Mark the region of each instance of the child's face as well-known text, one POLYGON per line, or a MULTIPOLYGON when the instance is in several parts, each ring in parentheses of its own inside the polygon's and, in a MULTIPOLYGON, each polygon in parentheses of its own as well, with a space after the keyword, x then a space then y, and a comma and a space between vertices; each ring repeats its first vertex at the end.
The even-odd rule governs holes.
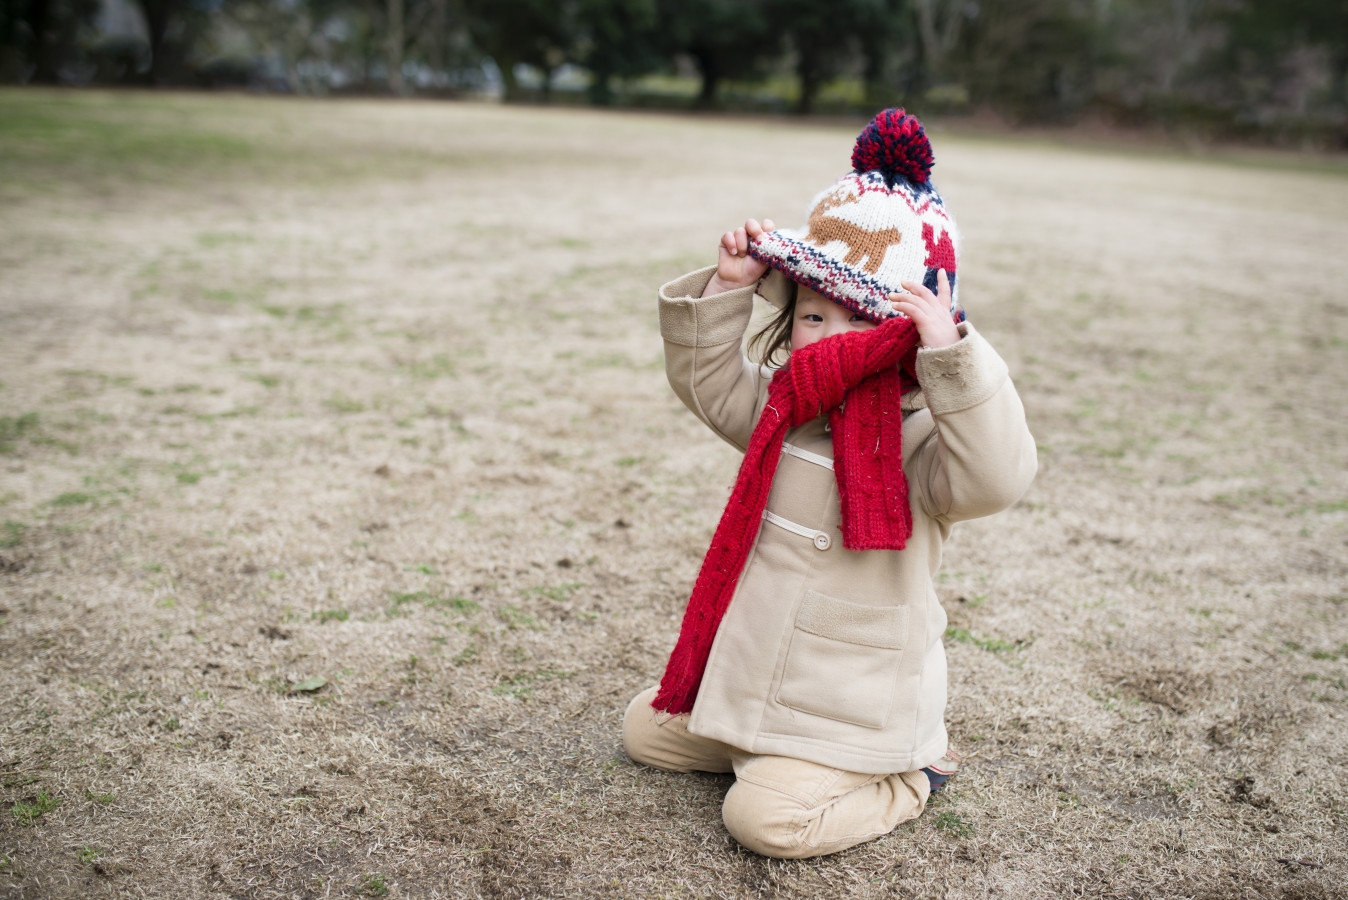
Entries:
POLYGON ((875 328, 875 323, 853 313, 803 285, 797 287, 797 297, 792 324, 791 347, 794 352, 831 335, 853 331, 863 331, 875 328))

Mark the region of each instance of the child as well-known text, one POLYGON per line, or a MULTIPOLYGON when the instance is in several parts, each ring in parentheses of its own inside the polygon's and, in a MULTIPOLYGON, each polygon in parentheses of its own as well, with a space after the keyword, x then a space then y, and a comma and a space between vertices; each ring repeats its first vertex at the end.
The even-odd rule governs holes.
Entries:
POLYGON ((806 226, 790 232, 752 221, 721 238, 718 264, 667 284, 660 291, 660 318, 670 385, 695 415, 747 456, 698 578, 661 685, 636 696, 625 713, 624 746, 636 762, 674 771, 735 772, 723 809, 724 825, 742 846, 783 859, 824 855, 877 837, 921 813, 929 795, 958 765, 945 732, 946 664, 941 637, 947 621, 932 584, 952 524, 1005 509, 1025 492, 1036 470, 1035 446, 1005 363, 966 321, 957 303, 956 229, 928 177, 933 159, 921 124, 899 109, 884 111, 860 134, 853 155, 853 170, 817 197, 806 226), (742 347, 757 291, 781 311, 752 344, 766 365, 788 357, 778 370, 746 360, 742 347))

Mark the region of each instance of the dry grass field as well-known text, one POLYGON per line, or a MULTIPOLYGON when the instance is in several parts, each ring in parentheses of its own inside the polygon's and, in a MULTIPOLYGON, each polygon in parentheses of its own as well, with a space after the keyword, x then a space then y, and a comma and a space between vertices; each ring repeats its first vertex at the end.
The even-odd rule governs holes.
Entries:
POLYGON ((1005 898, 1348 898, 1348 164, 1230 156, 1217 160, 935 132, 936 179, 966 234, 960 282, 970 316, 1010 362, 1040 447, 1041 474, 1012 511, 956 529, 939 587, 950 614, 951 735, 970 762, 920 820, 835 858, 780 863, 739 850, 719 822, 726 777, 668 775, 632 765, 621 752, 620 719, 628 698, 657 679, 739 458, 681 407, 665 384, 653 297, 659 283, 713 260, 716 235, 749 214, 797 223, 812 195, 845 169, 859 122, 814 125, 405 102, 316 102, 234 97, 0 91, 0 897, 1005 898))

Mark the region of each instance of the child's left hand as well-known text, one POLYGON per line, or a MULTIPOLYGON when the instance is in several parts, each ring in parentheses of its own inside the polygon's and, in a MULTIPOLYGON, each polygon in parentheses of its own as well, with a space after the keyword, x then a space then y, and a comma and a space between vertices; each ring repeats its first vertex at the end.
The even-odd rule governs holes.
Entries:
POLYGON ((939 269, 938 274, 938 292, 934 294, 922 284, 914 282, 901 282, 908 294, 892 293, 888 295, 895 310, 909 317, 917 327, 923 348, 934 348, 950 346, 960 341, 960 335, 951 315, 951 290, 945 269, 939 269))

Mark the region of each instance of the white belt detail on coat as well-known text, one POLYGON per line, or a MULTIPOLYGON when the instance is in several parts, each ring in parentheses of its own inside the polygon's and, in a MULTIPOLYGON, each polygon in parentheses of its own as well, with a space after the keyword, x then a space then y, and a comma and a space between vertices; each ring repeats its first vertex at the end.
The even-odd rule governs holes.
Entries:
MULTIPOLYGON (((765 520, 786 530, 811 539, 818 550, 827 550, 831 545, 831 538, 827 533, 795 523, 765 509, 763 516, 765 520)), ((798 447, 785 441, 782 446, 783 453, 832 470, 834 462, 829 458, 798 447)))
POLYGON ((811 539, 818 550, 827 550, 831 545, 831 539, 827 533, 798 524, 765 510, 762 516, 765 520, 786 530, 811 539))
POLYGON ((798 458, 832 470, 834 466, 833 460, 824 456, 798 447, 790 443, 784 442, 782 446, 782 452, 798 458))

